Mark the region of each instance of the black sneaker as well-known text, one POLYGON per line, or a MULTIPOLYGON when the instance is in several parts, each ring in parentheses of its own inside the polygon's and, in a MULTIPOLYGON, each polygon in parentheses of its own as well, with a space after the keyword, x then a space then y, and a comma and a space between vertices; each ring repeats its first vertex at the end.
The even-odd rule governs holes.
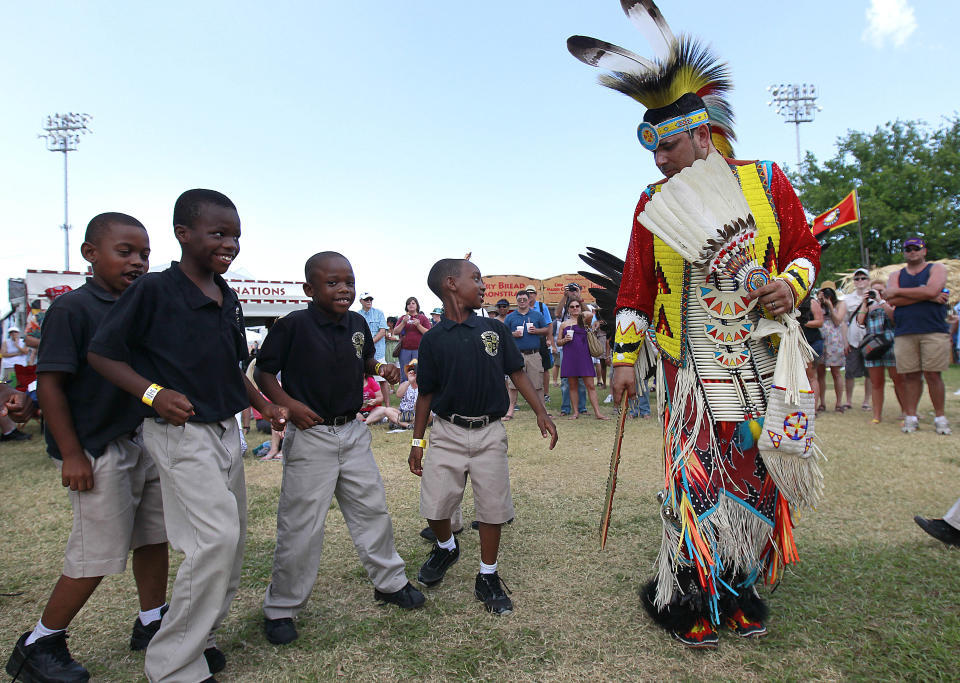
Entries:
POLYGON ((425 602, 425 598, 422 592, 413 587, 411 583, 407 582, 405 586, 399 590, 392 593, 384 593, 376 589, 374 593, 375 600, 379 602, 392 603, 403 609, 415 609, 423 606, 425 602))
POLYGON ((203 654, 211 674, 217 673, 223 670, 226 666, 226 658, 222 651, 216 647, 209 647, 204 650, 203 654))
POLYGON ((934 538, 946 544, 956 546, 960 546, 960 531, 944 521, 943 519, 927 519, 916 515, 913 520, 927 533, 934 538))
POLYGON ((419 570, 417 580, 422 584, 429 587, 438 584, 443 578, 447 570, 459 560, 460 552, 459 544, 454 536, 455 549, 451 551, 441 548, 435 543, 429 557, 419 570))
POLYGON ((66 643, 67 633, 63 631, 38 639, 28 647, 24 643, 32 631, 28 631, 19 638, 6 665, 6 672, 17 680, 28 682, 35 681, 54 681, 66 683, 84 683, 90 679, 89 672, 71 657, 66 643))
POLYGON ((10 433, 0 435, 0 442, 13 441, 23 441, 32 439, 32 434, 28 434, 23 432, 18 429, 14 428, 10 433))
POLYGON ((143 624, 138 616, 134 624, 130 641, 130 650, 137 651, 145 650, 153 636, 156 634, 160 627, 163 616, 169 609, 169 605, 165 605, 161 608, 160 615, 160 619, 154 621, 147 625, 143 624))
MULTIPOLYGON (((431 528, 427 526, 419 532, 420 537, 427 541, 431 543, 436 543, 437 539, 435 534, 431 528)), ((460 529, 452 531, 452 535, 458 535, 462 533, 464 529, 462 526, 460 529)))
POLYGON ((493 614, 506 615, 512 613, 513 605, 511 600, 504 591, 505 586, 501 586, 501 582, 498 572, 490 574, 478 573, 475 584, 475 595, 477 599, 483 602, 486 609, 493 614))
POLYGON ((274 645, 282 645, 290 643, 299 637, 292 618, 284 618, 274 619, 264 618, 264 624, 267 640, 274 645))

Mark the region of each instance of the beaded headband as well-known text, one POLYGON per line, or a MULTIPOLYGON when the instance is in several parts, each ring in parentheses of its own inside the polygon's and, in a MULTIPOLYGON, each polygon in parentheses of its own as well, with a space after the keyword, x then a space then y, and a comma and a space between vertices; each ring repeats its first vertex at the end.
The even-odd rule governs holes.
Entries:
POLYGON ((648 122, 643 122, 638 126, 637 133, 639 141, 644 148, 652 152, 656 150, 661 140, 681 132, 686 132, 703 124, 709 123, 709 118, 705 109, 700 109, 689 114, 672 118, 655 125, 648 122))

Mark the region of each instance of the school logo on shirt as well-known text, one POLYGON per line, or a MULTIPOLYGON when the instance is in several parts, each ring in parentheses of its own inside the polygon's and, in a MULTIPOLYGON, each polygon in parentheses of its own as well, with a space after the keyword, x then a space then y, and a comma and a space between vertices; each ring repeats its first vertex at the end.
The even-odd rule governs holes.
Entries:
POLYGON ((364 343, 364 337, 363 333, 358 331, 352 335, 352 343, 355 349, 357 358, 362 360, 362 354, 364 343))
POLYGON ((494 357, 497 355, 500 344, 500 336, 495 332, 489 330, 481 333, 480 337, 485 351, 489 356, 494 357))

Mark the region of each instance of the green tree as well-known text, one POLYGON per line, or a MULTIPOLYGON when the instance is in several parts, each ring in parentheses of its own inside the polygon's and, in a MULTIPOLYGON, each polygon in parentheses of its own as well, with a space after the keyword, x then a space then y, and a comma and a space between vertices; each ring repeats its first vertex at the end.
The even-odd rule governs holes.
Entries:
MULTIPOLYGON (((836 156, 820 164, 812 153, 807 152, 803 174, 791 174, 804 208, 817 216, 837 203, 854 188, 858 190, 864 246, 868 249, 870 264, 879 266, 900 262, 903 240, 914 235, 922 235, 928 244, 928 259, 960 258, 960 116, 953 114, 938 130, 918 121, 894 121, 878 128, 872 133, 849 131, 846 136, 838 139, 836 156)), ((824 279, 862 265, 856 223, 826 235, 820 268, 824 279)))

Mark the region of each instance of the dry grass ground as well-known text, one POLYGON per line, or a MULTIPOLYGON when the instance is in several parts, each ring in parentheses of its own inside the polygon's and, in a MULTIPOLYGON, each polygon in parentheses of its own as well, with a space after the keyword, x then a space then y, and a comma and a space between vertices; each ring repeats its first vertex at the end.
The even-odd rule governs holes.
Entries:
MULTIPOLYGON (((501 573, 513 591, 516 612, 502 619, 486 614, 471 592, 479 558, 476 532, 462 534, 462 558, 437 588, 427 591, 427 607, 412 613, 376 605, 340 514, 329 514, 323 561, 313 597, 299 619, 300 640, 282 649, 268 645, 262 635, 259 605, 271 567, 280 464, 247 461, 250 525, 242 588, 219 638, 229 662, 221 681, 408 680, 440 681, 813 680, 956 679, 960 666, 960 554, 927 537, 912 523, 913 514, 940 516, 960 493, 960 401, 950 395, 947 412, 959 432, 950 438, 934 435, 926 399, 920 433, 900 434, 892 391, 887 398, 886 423, 872 427, 868 412, 826 413, 816 425, 830 460, 825 466, 827 494, 821 509, 800 519, 796 533, 801 560, 771 596, 770 636, 760 641, 741 641, 723 632, 719 650, 709 653, 687 652, 647 620, 638 603, 637 587, 650 572, 660 540, 654 495, 660 478, 658 427, 654 420, 629 421, 611 532, 606 551, 598 550, 597 529, 614 423, 557 420, 562 437, 555 452, 547 451, 526 408, 508 426, 516 523, 504 528, 501 573)), ((68 501, 36 437, 28 446, 0 445, 0 540, 0 631, 5 657, 19 634, 34 624, 62 565, 62 546, 71 524, 68 501)), ((142 680, 142 656, 126 649, 137 602, 129 573, 107 579, 71 627, 71 649, 98 682, 142 680)), ((374 445, 386 487, 398 545, 412 579, 430 548, 419 539, 418 480, 406 470, 408 435, 375 430, 374 445)), ((960 371, 953 369, 947 379, 949 394, 960 385, 960 371)), ((471 519, 472 503, 468 492, 464 517, 471 519)))

